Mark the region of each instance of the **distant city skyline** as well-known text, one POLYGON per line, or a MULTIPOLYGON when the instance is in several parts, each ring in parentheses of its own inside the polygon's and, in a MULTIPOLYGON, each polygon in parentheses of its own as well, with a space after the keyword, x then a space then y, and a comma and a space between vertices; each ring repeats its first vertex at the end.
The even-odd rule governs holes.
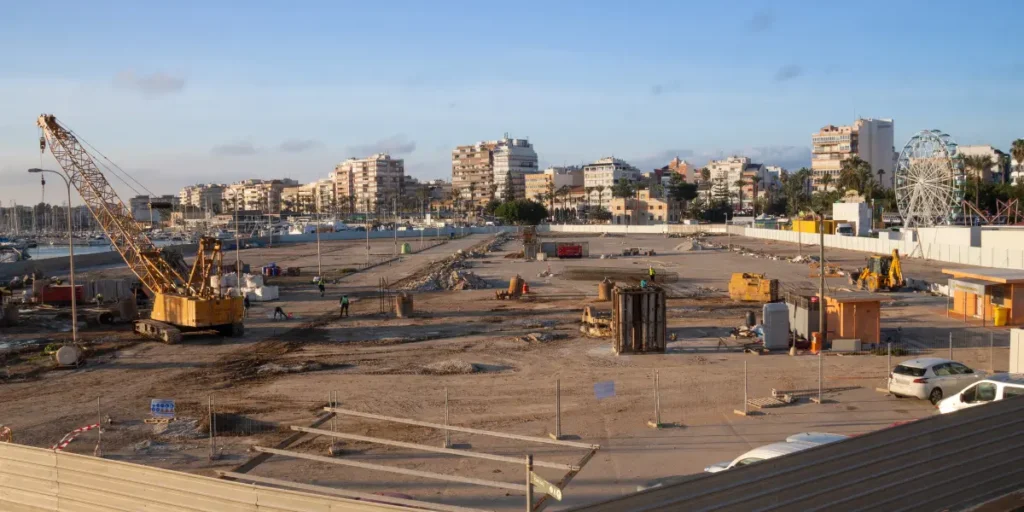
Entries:
MULTIPOLYGON (((664 166, 676 155, 696 166, 734 154, 790 169, 810 166, 811 135, 826 125, 849 125, 856 117, 894 119, 896 152, 916 131, 939 127, 962 145, 990 145, 1007 152, 1013 139, 1024 137, 1024 107, 1016 96, 1024 82, 1024 38, 1014 24, 1024 17, 1024 3, 991 1, 970 10, 955 2, 910 3, 863 1, 856 6, 752 2, 708 3, 518 2, 514 9, 457 2, 439 4, 314 2, 287 8, 257 2, 240 7, 187 1, 165 6, 112 2, 101 6, 55 2, 41 21, 37 6, 24 3, 6 6, 0 30, 0 94, 0 201, 32 204, 41 200, 38 176, 24 172, 31 167, 58 168, 48 151, 40 161, 34 117, 50 112, 158 195, 173 194, 186 185, 208 182, 230 183, 249 178, 292 178, 304 184, 328 177, 338 163, 384 151, 405 161, 405 174, 423 180, 451 177, 451 153, 457 146, 509 136, 530 139, 541 167, 586 164, 612 155, 645 171, 664 166)), ((55 184, 47 187, 46 201, 59 204, 63 196, 55 184)), ((109 176, 124 201, 136 193, 109 176)))

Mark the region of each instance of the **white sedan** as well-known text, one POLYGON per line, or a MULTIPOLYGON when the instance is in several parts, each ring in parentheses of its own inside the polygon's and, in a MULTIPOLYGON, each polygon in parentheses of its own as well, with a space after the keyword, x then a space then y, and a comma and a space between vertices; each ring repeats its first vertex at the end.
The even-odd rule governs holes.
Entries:
POLYGON ((767 445, 751 450, 733 460, 714 464, 705 468, 705 472, 714 473, 723 471, 804 450, 817 446, 847 439, 846 435, 814 432, 807 432, 789 436, 785 442, 780 442, 767 445))
POLYGON ((972 369, 958 362, 940 358, 920 358, 902 362, 894 368, 889 378, 888 385, 889 392, 898 398, 911 397, 929 400, 934 406, 946 396, 955 394, 974 383, 985 378, 985 372, 976 372, 972 369))

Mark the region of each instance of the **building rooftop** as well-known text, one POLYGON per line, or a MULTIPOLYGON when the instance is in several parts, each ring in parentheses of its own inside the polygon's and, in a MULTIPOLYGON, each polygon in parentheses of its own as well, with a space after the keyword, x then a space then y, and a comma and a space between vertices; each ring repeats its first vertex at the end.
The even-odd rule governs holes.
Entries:
POLYGON ((1024 271, 1007 269, 942 269, 942 272, 955 278, 971 278, 991 283, 1008 284, 1015 284, 1024 283, 1024 271))

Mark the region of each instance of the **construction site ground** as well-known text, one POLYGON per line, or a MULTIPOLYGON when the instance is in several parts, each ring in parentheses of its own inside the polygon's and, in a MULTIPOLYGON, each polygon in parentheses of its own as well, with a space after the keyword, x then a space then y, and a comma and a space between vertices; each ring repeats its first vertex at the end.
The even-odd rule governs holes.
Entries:
MULTIPOLYGON (((893 398, 877 391, 889 373, 885 355, 831 355, 821 358, 824 404, 809 401, 818 391, 819 357, 808 354, 744 354, 728 335, 757 304, 734 304, 724 293, 732 272, 759 272, 780 280, 783 289, 813 289, 817 282, 809 265, 718 248, 730 243, 779 256, 797 256, 797 245, 718 235, 704 239, 705 250, 687 250, 690 240, 653 235, 557 237, 589 241, 589 259, 528 262, 505 256, 523 249, 516 240, 485 256, 467 259, 463 266, 490 285, 487 289, 412 291, 415 315, 400 320, 382 312, 377 288, 383 276, 395 287, 420 283, 441 259, 491 240, 492 235, 471 235, 345 276, 329 286, 323 299, 311 282, 312 273, 270 281, 281 286, 281 300, 254 304, 242 338, 190 334, 179 346, 136 340, 127 326, 84 329, 82 337, 100 347, 80 369, 49 369, 42 355, 9 356, 0 386, 0 423, 12 427, 15 443, 49 447, 71 430, 110 417, 102 435, 103 457, 210 475, 235 467, 254 455, 253 445, 272 447, 290 434, 289 425, 309 426, 335 392, 339 408, 442 423, 447 390, 452 425, 544 437, 555 430, 555 382, 561 382, 562 432, 567 439, 602 445, 600 450, 565 491, 556 509, 628 493, 650 480, 700 472, 706 465, 731 459, 752 448, 804 431, 858 434, 937 413, 928 402, 893 398), (679 274, 678 282, 667 283, 670 343, 666 354, 615 356, 607 339, 583 337, 578 330, 580 313, 586 304, 608 311, 610 304, 596 302, 600 270, 587 279, 564 279, 566 267, 644 270, 679 274), (744 367, 749 399, 769 397, 772 390, 795 391, 795 404, 737 415, 744 407, 744 367), (175 399, 178 419, 168 424, 148 424, 150 399, 175 399), (522 300, 496 301, 493 294, 518 273, 530 284, 530 294, 522 300), (211 395, 217 417, 216 460, 210 461, 207 414, 211 395), (647 426, 654 417, 654 372, 660 377, 661 430, 647 426), (630 247, 654 250, 657 255, 602 258, 630 247), (338 319, 338 296, 352 296, 351 318, 338 319), (597 395, 594 384, 614 381, 613 396, 597 395), (276 305, 295 317, 289 321, 271 320, 276 305)), ((394 492, 444 504, 503 510, 522 509, 522 495, 496 489, 403 476, 276 456, 251 471, 254 475, 369 492, 394 492)), ((947 356, 949 332, 961 339, 1005 340, 1009 331, 945 317, 945 298, 919 292, 883 293, 883 337, 895 332, 920 354, 947 356)), ((524 466, 345 441, 339 458, 511 483, 523 483, 524 466)), ((455 448, 575 464, 584 449, 452 433, 455 448)), ((340 416, 319 428, 440 447, 444 436, 438 430, 340 416)), ((241 259, 255 266, 273 261, 280 265, 316 269, 315 243, 242 250, 241 259)), ((953 357, 979 370, 1006 370, 1008 349, 957 343, 953 357)), ((367 263, 365 241, 323 243, 323 264, 335 270, 367 263)), ((14 343, 23 338, 68 336, 59 326, 23 326, 0 331, 0 342, 14 343)), ((940 268, 952 266, 907 258, 902 265, 908 277, 944 283, 940 268)), ((310 435, 289 449, 326 456, 332 443, 327 437, 310 435)), ((847 270, 864 263, 865 253, 829 250, 825 258, 847 270)), ((66 450, 92 454, 97 435, 87 431, 66 450)), ((372 241, 370 253, 380 262, 394 255, 391 241, 372 241)), ((124 267, 87 270, 79 275, 127 275, 124 267)), ((555 482, 564 472, 543 468, 537 472, 555 482)), ((831 288, 849 287, 845 278, 829 278, 831 288)))

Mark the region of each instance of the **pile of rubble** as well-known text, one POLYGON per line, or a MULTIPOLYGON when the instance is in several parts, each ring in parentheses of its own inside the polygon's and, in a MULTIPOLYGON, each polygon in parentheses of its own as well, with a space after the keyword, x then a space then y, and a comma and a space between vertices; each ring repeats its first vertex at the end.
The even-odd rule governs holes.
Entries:
POLYGON ((484 257, 487 253, 499 250, 501 246, 513 237, 507 233, 500 233, 492 240, 487 243, 473 247, 466 251, 460 250, 434 265, 432 269, 425 275, 411 280, 399 288, 404 290, 425 291, 480 289, 490 288, 487 281, 468 269, 466 259, 484 257))

